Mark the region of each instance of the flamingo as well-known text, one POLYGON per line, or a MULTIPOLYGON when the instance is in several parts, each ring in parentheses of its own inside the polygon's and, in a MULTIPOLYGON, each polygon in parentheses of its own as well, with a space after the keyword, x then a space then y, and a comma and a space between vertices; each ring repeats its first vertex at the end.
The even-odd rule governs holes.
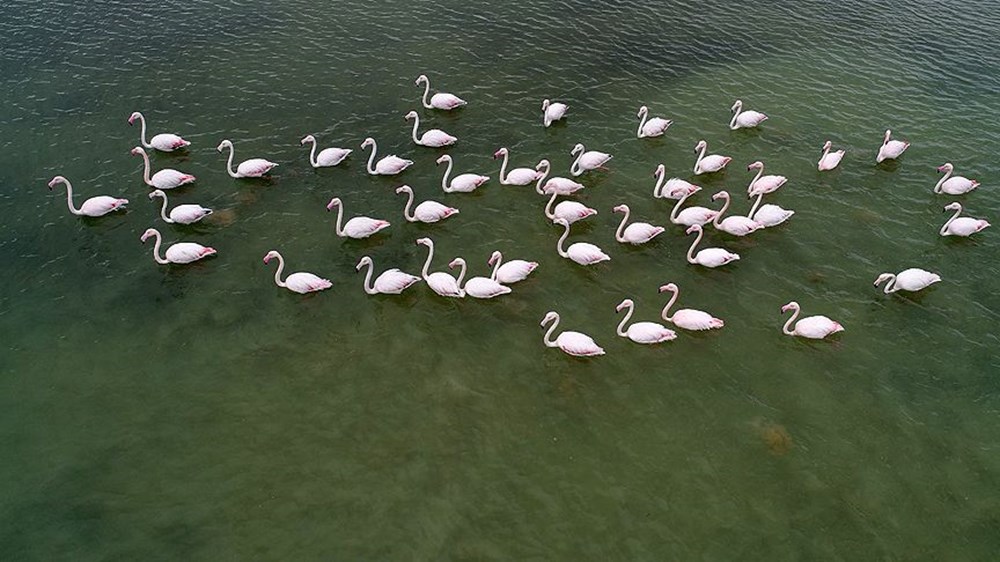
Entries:
POLYGON ((429 103, 427 98, 430 87, 429 80, 426 75, 422 74, 415 80, 415 85, 419 86, 422 82, 425 86, 425 90, 422 99, 423 106, 428 109, 433 109, 452 110, 467 105, 466 101, 452 94, 443 92, 436 93, 431 97, 429 103))
POLYGON ((134 147, 130 152, 131 155, 142 155, 144 162, 144 167, 143 180, 148 185, 160 189, 170 189, 178 187, 194 182, 196 178, 194 175, 186 174, 173 169, 165 168, 157 172, 150 178, 150 161, 147 153, 140 147, 134 147))
POLYGON ((840 163, 845 154, 845 150, 843 149, 831 152, 832 142, 828 140, 824 143, 822 155, 818 163, 817 171, 827 171, 835 169, 840 163))
POLYGON ((687 195, 692 194, 701 188, 685 180, 674 177, 664 182, 665 176, 665 165, 659 164, 655 170, 653 176, 657 180, 654 186, 653 195, 654 198, 660 198, 679 199, 687 195))
POLYGON ((961 195, 969 192, 977 188, 981 184, 977 181, 961 176, 956 176, 952 177, 954 166, 950 163, 946 163, 936 169, 945 174, 936 185, 933 192, 938 194, 961 195))
MULTIPOLYGON (((463 287, 465 294, 473 298, 488 299, 511 293, 511 289, 501 284, 494 279, 480 276, 471 278, 466 281, 463 287)), ((460 273, 457 280, 458 285, 462 286, 462 281, 466 272, 466 263, 463 258, 458 257, 449 263, 449 268, 461 267, 460 273)))
POLYGON ((548 99, 544 99, 542 103, 543 119, 543 123, 545 127, 549 127, 554 122, 563 119, 568 109, 566 104, 559 102, 552 102, 548 99))
POLYGON ((335 230, 336 234, 341 237, 347 237, 357 239, 364 239, 390 226, 388 221, 361 216, 351 218, 342 228, 341 225, 343 214, 343 206, 340 198, 334 197, 330 201, 326 207, 329 212, 334 207, 338 208, 335 230))
POLYGON ((640 120, 637 132, 637 138, 645 138, 662 136, 672 123, 672 120, 655 117, 647 120, 649 109, 644 105, 639 108, 637 116, 640 120))
POLYGON ((443 297, 462 298, 465 296, 465 292, 460 286, 455 278, 451 275, 445 272, 441 272, 427 273, 434 254, 434 246, 433 241, 429 238, 420 238, 415 243, 428 247, 428 255, 422 270, 422 277, 427 284, 434 292, 443 297))
POLYGON ((557 218, 552 221, 556 224, 564 227, 564 232, 557 242, 557 251, 560 256, 571 260, 581 265, 591 265, 608 260, 612 259, 597 246, 589 243, 578 242, 571 245, 564 251, 562 246, 569 234, 570 230, 570 225, 565 219, 557 218))
POLYGON ((723 170, 732 159, 731 157, 712 154, 706 156, 707 144, 706 140, 701 140, 696 144, 695 151, 698 155, 693 170, 694 174, 698 175, 716 172, 723 170))
POLYGON ((316 154, 317 142, 314 136, 310 134, 301 139, 300 144, 304 145, 308 143, 312 144, 309 158, 311 166, 315 168, 337 166, 352 153, 352 149, 340 148, 334 147, 323 149, 318 155, 316 154))
POLYGON ((784 222, 794 215, 796 211, 783 209, 779 206, 771 204, 760 205, 764 194, 758 193, 757 198, 750 210, 747 217, 758 223, 762 224, 765 228, 775 226, 784 222))
POLYGON ((844 327, 840 323, 836 322, 825 316, 812 316, 804 318, 795 323, 794 328, 789 328, 800 314, 800 307, 797 302, 793 301, 788 303, 781 308, 782 313, 792 310, 794 311, 791 317, 787 320, 782 329, 784 334, 792 336, 798 336, 813 339, 822 339, 832 334, 839 332, 844 331, 844 327))
POLYGON ((687 261, 692 264, 699 264, 703 266, 713 268, 721 266, 740 259, 739 255, 720 248, 706 248, 701 250, 694 256, 694 250, 702 238, 703 234, 703 230, 701 225, 696 224, 691 226, 687 229, 686 234, 697 233, 696 237, 689 249, 687 255, 687 261))
POLYGON ((279 165, 265 159, 259 158, 254 158, 243 161, 237 167, 235 173, 232 169, 232 164, 234 156, 234 148, 232 143, 229 139, 221 141, 216 150, 221 153, 226 147, 230 151, 226 169, 229 175, 234 178, 257 178, 261 177, 279 165))
POLYGON ((175 134, 165 133, 155 135, 146 143, 146 123, 143 115, 139 112, 133 112, 127 121, 131 126, 137 118, 141 124, 140 142, 143 147, 148 148, 152 148, 164 152, 169 152, 189 146, 190 142, 175 134))
POLYGON ((157 189, 149 193, 150 201, 156 197, 162 197, 163 201, 161 209, 161 217, 166 223, 192 224, 197 222, 214 212, 210 208, 206 208, 196 204, 187 204, 175 206, 170 212, 168 217, 166 210, 168 205, 167 197, 164 191, 157 189))
POLYGON ((282 256, 277 250, 271 250, 262 258, 265 265, 273 258, 277 258, 278 262, 278 267, 275 272, 274 279, 275 284, 279 287, 284 288, 296 293, 303 294, 321 291, 329 288, 333 285, 330 280, 319 277, 311 273, 305 272, 298 272, 290 274, 286 277, 285 281, 281 281, 281 275, 284 269, 285 264, 282 256))
POLYGON ((404 208, 404 216, 407 221, 414 222, 434 223, 460 213, 457 208, 449 207, 435 201, 430 200, 422 202, 411 213, 410 209, 414 199, 414 194, 412 188, 408 185, 402 185, 396 189, 396 194, 406 193, 408 196, 407 202, 404 208))
POLYGON ((490 278, 504 284, 513 284, 524 280, 540 265, 536 262, 517 259, 503 262, 503 257, 501 251, 493 251, 487 265, 494 267, 493 268, 490 278))
POLYGON ((712 223, 715 228, 736 236, 745 236, 757 230, 765 228, 764 225, 747 217, 736 215, 732 215, 722 220, 722 217, 730 205, 730 196, 728 192, 724 190, 713 195, 712 200, 724 199, 723 207, 719 210, 712 223))
POLYGON ((573 176, 579 176, 588 171, 596 169, 605 169, 604 166, 613 156, 609 154, 598 151, 586 151, 583 143, 577 143, 571 152, 571 156, 577 156, 571 167, 570 171, 573 176))
POLYGON ((419 115, 414 111, 410 111, 405 115, 404 119, 408 120, 413 119, 414 121, 412 132, 412 139, 417 145, 437 148, 454 144, 459 139, 439 129, 430 129, 424 132, 421 136, 417 137, 417 130, 419 126, 419 115))
POLYGON ((742 111, 742 100, 736 100, 731 109, 733 116, 730 122, 729 126, 731 130, 736 130, 742 128, 753 128, 758 126, 764 121, 768 119, 768 115, 752 110, 742 111))
POLYGON ((634 302, 630 299, 625 298, 616 308, 616 312, 627 311, 624 317, 618 326, 616 331, 617 335, 627 338, 636 343, 645 344, 654 344, 676 339, 677 335, 674 331, 669 329, 658 323, 650 322, 637 322, 630 325, 626 331, 625 326, 632 316, 634 309, 634 302))
POLYGON ((721 212, 700 206, 692 206, 680 211, 681 207, 690 196, 702 188, 698 189, 685 195, 677 201, 672 210, 670 216, 670 221, 675 224, 686 226, 699 225, 703 225, 713 221, 721 212))
POLYGON ((536 183, 536 193, 543 195, 554 193, 564 195, 568 195, 580 190, 584 189, 584 185, 564 177, 557 177, 547 178, 550 171, 550 163, 547 159, 543 159, 536 165, 536 169, 542 173, 536 183))
POLYGON ((414 161, 400 158, 395 155, 389 155, 382 158, 375 164, 374 161, 376 156, 377 148, 376 140, 368 136, 361 145, 362 149, 372 146, 372 151, 367 164, 367 170, 370 175, 394 175, 400 173, 413 164, 414 161))
POLYGON ((557 347, 567 354, 576 357, 590 357, 604 355, 605 351, 588 335, 573 331, 565 331, 560 333, 555 340, 551 339, 552 334, 556 329, 560 321, 559 313, 550 310, 541 321, 540 326, 544 327, 551 322, 552 324, 543 336, 543 342, 546 347, 557 347))
POLYGON ((944 207, 945 211, 951 210, 955 211, 954 215, 941 227, 939 234, 942 236, 959 236, 966 237, 979 232, 992 225, 987 220, 975 219, 968 217, 958 217, 962 212, 962 205, 956 201, 944 207))
POLYGON ((522 186, 530 184, 543 177, 543 173, 536 169, 528 168, 516 168, 507 173, 506 169, 509 157, 509 150, 506 148, 500 148, 494 154, 494 160, 502 156, 503 160, 499 177, 499 183, 502 185, 513 185, 522 186))
POLYGON ((613 208, 613 212, 625 214, 615 234, 616 240, 621 243, 629 243, 635 245, 646 243, 665 231, 665 228, 648 223, 642 222, 635 222, 626 226, 630 214, 630 210, 628 206, 623 203, 613 208))
POLYGON ((764 165, 762 161, 755 161, 747 166, 747 171, 757 170, 757 174, 748 186, 747 191, 750 196, 756 195, 760 193, 766 194, 775 192, 787 182, 787 177, 778 175, 763 175, 764 165))
POLYGON ((217 254, 216 250, 210 247, 206 247, 196 243, 184 242, 175 243, 166 249, 164 258, 160 258, 159 251, 161 244, 161 236, 158 230, 149 227, 144 233, 139 240, 144 243, 150 237, 155 237, 155 244, 153 250, 153 256, 156 262, 160 264, 167 264, 171 263, 182 264, 190 263, 217 254))
POLYGON ((910 146, 909 142, 894 140, 890 140, 892 130, 886 129, 883 142, 877 154, 876 162, 880 163, 888 159, 895 159, 902 155, 905 150, 910 146))
POLYGON ((372 274, 374 268, 372 259, 368 256, 362 256, 356 267, 358 272, 367 265, 368 269, 363 285, 364 290, 368 295, 381 294, 401 294, 403 291, 421 280, 421 278, 401 271, 397 268, 388 269, 380 274, 372 284, 371 280, 372 274))
POLYGON ((679 328, 694 331, 703 331, 713 329, 718 329, 724 327, 724 321, 714 317, 708 313, 700 310, 692 309, 682 309, 676 310, 672 316, 668 316, 669 311, 679 296, 679 289, 677 285, 673 283, 669 283, 658 288, 660 293, 667 292, 673 292, 672 296, 661 312, 661 316, 664 320, 673 324, 679 328))
POLYGON ((72 214, 79 216, 99 217, 117 210, 123 210, 128 203, 128 199, 105 196, 96 196, 85 200, 78 210, 73 205, 73 189, 71 184, 64 176, 55 176, 48 184, 49 189, 52 190, 56 184, 62 183, 65 184, 67 192, 67 205, 72 214))
POLYGON ((544 210, 546 217, 553 221, 560 219, 564 220, 570 224, 597 214, 597 210, 593 209, 574 201, 562 201, 552 209, 552 205, 560 194, 551 190, 551 196, 544 210))
POLYGON ((446 161, 448 165, 442 179, 442 189, 447 193, 459 192, 466 193, 471 192, 489 181, 489 177, 471 173, 460 174, 452 178, 450 182, 448 180, 453 167, 453 158, 449 155, 445 154, 438 158, 436 162, 439 165, 446 161))
POLYGON ((877 287, 883 282, 888 281, 884 288, 884 294, 890 294, 901 290, 911 292, 917 292, 933 284, 941 281, 940 275, 918 268, 909 268, 896 274, 888 273, 883 273, 878 276, 873 285, 877 287))

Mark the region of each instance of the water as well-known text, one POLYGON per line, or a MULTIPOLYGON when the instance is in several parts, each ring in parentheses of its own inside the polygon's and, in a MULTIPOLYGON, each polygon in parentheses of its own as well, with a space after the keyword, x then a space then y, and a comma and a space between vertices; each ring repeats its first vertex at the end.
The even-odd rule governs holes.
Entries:
POLYGON ((1000 166, 995 162, 1000 7, 976 0, 959 9, 931 2, 658 2, 645 5, 550 1, 513 5, 480 2, 322 4, 300 1, 160 5, 105 2, 8 2, 0 7, 0 82, 6 103, 0 105, 0 255, 6 271, 0 280, 0 444, 0 551, 10 560, 184 559, 467 560, 994 559, 1000 543, 996 488, 999 479, 998 239, 992 229, 966 241, 937 237, 949 198, 930 193, 945 160, 984 186, 961 200, 971 215, 1000 222, 1000 166), (709 231, 706 242, 742 253, 741 262, 707 271, 683 261, 690 239, 676 226, 645 248, 615 243, 613 205, 628 203, 635 219, 665 224, 670 203, 650 198, 655 164, 688 178, 696 141, 735 160, 726 173, 704 179, 693 203, 714 207, 709 195, 726 188, 745 213, 746 164, 758 158, 791 181, 770 201, 798 212, 788 224, 738 240, 709 231), (527 189, 497 185, 493 150, 508 145, 515 167, 546 157, 565 175, 575 142, 615 154, 610 172, 588 175, 582 200, 601 214, 574 228, 570 240, 595 242, 613 256, 610 264, 584 269, 554 255, 559 230, 541 218, 542 200, 527 189), (426 254, 412 242, 423 235, 436 241, 435 270, 460 254, 482 275, 491 250, 542 263, 531 279, 497 302, 441 300, 421 284, 400 297, 367 297, 353 268, 361 254, 373 256, 376 267, 418 272, 426 254), (199 203, 218 210, 204 225, 164 226, 140 179, 140 159, 127 155, 139 133, 124 120, 138 108, 155 132, 176 131, 194 143, 186 153, 153 156, 154 168, 171 166, 199 176, 195 186, 170 194, 172 204, 199 203), (439 151, 412 145, 402 115, 418 106, 417 73, 471 103, 454 114, 419 109, 423 123, 457 135, 456 168, 495 176, 474 195, 440 193, 439 151), (708 310, 727 321, 724 330, 646 348, 616 337, 614 305, 627 296, 637 300, 636 320, 654 320, 664 302, 656 287, 672 280, 681 287, 680 305, 708 310), (398 179, 368 177, 360 151, 339 168, 313 171, 298 140, 309 132, 322 144, 353 147, 372 135, 382 150, 416 160, 398 179), (609 353, 598 360, 578 361, 541 345, 540 318, 550 309, 562 313, 562 328, 590 333, 609 353), (835 341, 814 343, 781 336, 780 306, 791 299, 848 327, 835 341), (218 257, 187 267, 159 267, 137 238, 152 225, 169 241, 195 240, 218 248, 218 257), (64 196, 43 187, 55 173, 71 178, 79 196, 122 195, 132 200, 125 214, 82 220, 67 213, 64 196), (331 277, 334 289, 306 298, 278 289, 260 258, 271 248, 283 251, 291 269, 331 277), (334 195, 344 199, 348 216, 363 214, 394 221, 387 232, 364 242, 337 239, 324 204, 334 195), (394 187, 404 181, 418 194, 460 207, 461 215, 432 227, 405 223, 394 187), (877 274, 915 266, 939 272, 945 281, 916 297, 887 297, 870 286, 877 274), (237 160, 260 155, 281 164, 271 181, 232 181, 214 148, 224 137, 234 140, 237 160), (677 122, 662 139, 636 141, 634 114, 640 103, 677 122), (772 117, 759 131, 728 131, 729 107, 736 98, 772 117), (899 162, 876 167, 873 158, 885 127, 914 144, 899 162), (546 130, 540 125, 540 101, 547 96, 571 104, 567 122, 546 130), (849 152, 837 172, 815 172, 819 149, 827 138, 849 152))

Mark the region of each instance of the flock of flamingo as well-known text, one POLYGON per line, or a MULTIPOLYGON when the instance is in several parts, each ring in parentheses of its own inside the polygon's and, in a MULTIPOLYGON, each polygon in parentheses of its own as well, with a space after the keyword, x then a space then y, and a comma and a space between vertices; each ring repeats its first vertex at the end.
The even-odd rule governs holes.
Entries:
MULTIPOLYGON (((747 188, 748 197, 756 198, 747 216, 725 215, 730 205, 730 193, 720 190, 711 199, 723 201, 719 209, 684 205, 688 198, 702 188, 678 177, 667 179, 665 165, 657 166, 652 197, 677 200, 668 219, 695 236, 686 256, 688 263, 714 269, 740 259, 739 255, 722 248, 703 248, 695 252, 708 226, 739 238, 786 222, 795 212, 762 202, 763 196, 778 191, 788 180, 782 175, 764 175, 764 163, 757 160, 746 167, 756 173, 747 188)), ((370 256, 361 256, 356 270, 367 268, 363 286, 367 294, 398 294, 422 280, 441 297, 491 299, 511 292, 510 285, 523 281, 539 266, 537 262, 517 259, 505 261, 500 251, 494 251, 488 262, 492 275, 466 278, 466 261, 456 257, 447 267, 459 270, 458 276, 442 271, 430 272, 434 254, 434 242, 426 236, 415 241, 428 249, 420 277, 391 267, 372 280, 374 265, 370 256)), ((509 169, 509 149, 499 148, 493 158, 502 159, 498 180, 501 185, 532 186, 538 194, 548 196, 543 214, 564 230, 555 245, 558 255, 585 267, 612 259, 601 248, 585 241, 564 246, 574 223, 596 214, 596 210, 572 200, 555 201, 584 189, 584 185, 570 178, 551 176, 551 162, 542 158, 535 166, 509 169)), ((168 224, 193 224, 212 214, 212 210, 196 204, 178 205, 169 210, 166 191, 195 182, 195 176, 165 167, 151 175, 150 159, 145 149, 167 152, 185 149, 192 143, 175 134, 161 133, 148 138, 143 114, 134 111, 127 123, 140 122, 140 144, 130 154, 144 158, 143 181, 152 188, 148 198, 163 198, 159 216, 168 224)), ((553 338, 561 317, 553 310, 541 320, 544 344, 578 357, 604 355, 604 350, 587 334, 565 330, 553 338)), ((656 322, 629 322, 634 312, 634 301, 625 298, 615 309, 624 314, 616 334, 639 344, 653 344, 676 339, 676 332, 656 322)), ((683 308, 671 311, 680 293, 677 285, 669 282, 658 289, 672 294, 660 316, 678 329, 699 331, 723 328, 724 321, 700 310, 683 308)), ((784 334, 819 340, 845 329, 841 324, 824 316, 799 317, 800 305, 793 301, 781 307, 781 313, 793 312, 781 328, 784 334)), ((153 258, 160 264, 188 264, 216 254, 216 249, 191 242, 177 242, 161 251, 161 233, 150 227, 139 237, 142 242, 154 237, 153 258)), ((274 281, 277 286, 302 294, 329 289, 332 281, 305 271, 282 276, 285 264, 279 251, 271 250, 262 258, 264 263, 277 259, 274 281)), ((458 209, 429 199, 414 206, 414 192, 409 185, 400 185, 395 193, 407 196, 402 216, 409 222, 437 223, 459 213, 458 209)), ((344 202, 335 196, 326 207, 337 212, 335 231, 339 237, 367 238, 391 226, 387 220, 358 216, 343 222, 344 202)), ((126 207, 128 199, 103 196, 88 198, 78 209, 73 205, 73 187, 64 176, 55 176, 48 184, 50 190, 60 183, 65 185, 69 210, 78 216, 99 217, 126 207)), ((938 274, 912 267, 897 274, 883 273, 873 282, 876 287, 884 283, 883 292, 919 291, 942 279, 938 274)), ((637 245, 649 242, 667 229, 645 222, 630 222, 630 207, 621 204, 612 210, 623 215, 614 237, 620 243, 637 245)), ((488 182, 491 177, 473 173, 452 175, 454 160, 446 153, 436 163, 447 165, 440 184, 445 193, 470 193, 488 182)), ((227 172, 232 178, 260 178, 279 165, 262 158, 245 159, 233 168, 235 148, 230 140, 220 141, 218 152, 228 149, 227 172)), ((404 171, 414 162, 391 154, 377 159, 377 142, 369 136, 360 146, 371 150, 366 167, 368 174, 393 176, 404 171)), ((962 204, 953 201, 944 208, 955 212, 940 229, 940 236, 970 236, 990 226, 986 220, 962 217, 962 204)), ((575 157, 569 171, 573 178, 606 167, 613 155, 575 145, 570 154, 575 157)), ((437 128, 420 133, 420 116, 412 110, 403 119, 413 122, 411 136, 416 145, 438 148, 452 145, 459 139, 437 128)), ((953 166, 948 162, 937 169, 944 174, 933 189, 936 194, 963 195, 979 187, 979 182, 953 174, 953 166)), ((310 146, 309 161, 314 168, 337 166, 352 153, 352 149, 333 147, 317 151, 317 140, 309 134, 300 141, 310 146)), ((694 176, 724 171, 733 158, 709 153, 703 139, 695 145, 694 176)), ((468 104, 458 96, 441 92, 431 95, 427 75, 420 75, 415 84, 425 86, 421 101, 424 108, 451 111, 468 104)), ((649 116, 649 109, 643 105, 638 111, 637 139, 662 136, 673 123, 670 119, 649 116)), ((763 113, 746 109, 738 99, 731 108, 730 129, 755 128, 769 118, 763 113)), ((892 139, 891 131, 886 129, 875 163, 901 157, 910 143, 892 139)), ((542 102, 543 126, 547 128, 566 117, 568 105, 546 99, 542 102)), ((820 172, 834 170, 844 158, 845 150, 832 151, 832 141, 826 141, 817 168, 820 172)))

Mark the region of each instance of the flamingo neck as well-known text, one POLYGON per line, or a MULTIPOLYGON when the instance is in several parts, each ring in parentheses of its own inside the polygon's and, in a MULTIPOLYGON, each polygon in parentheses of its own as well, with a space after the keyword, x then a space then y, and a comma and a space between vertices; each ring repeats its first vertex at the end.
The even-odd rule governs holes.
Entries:
POLYGON ((148 148, 153 148, 146 140, 146 123, 143 115, 139 112, 138 116, 140 123, 141 128, 140 131, 140 143, 143 147, 148 148))
POLYGON ((150 177, 151 168, 148 154, 144 151, 140 152, 144 162, 144 169, 143 178, 144 182, 148 185, 152 185, 150 177))
MULTIPOLYGON (((448 179, 452 170, 453 165, 453 161, 450 157, 446 160, 448 162, 446 170, 442 178, 442 188, 444 191, 449 193, 453 191, 449 186, 448 179)), ((416 129, 414 127, 414 132, 416 129)))
POLYGON ((949 226, 953 221, 957 219, 962 212, 962 208, 960 206, 949 219, 942 227, 939 233, 943 236, 947 235, 947 231, 949 226))
POLYGON ((787 320, 782 329, 783 333, 787 335, 795 335, 795 333, 790 327, 798 317, 800 313, 800 309, 797 307, 793 308, 793 313, 791 317, 787 320))
POLYGON ((564 228, 564 232, 558 240, 557 243, 557 251, 560 256, 566 258, 570 256, 563 248, 563 244, 569 235, 570 229, 568 222, 567 222, 564 228))
POLYGON ((153 255, 156 262, 160 264, 166 264, 171 263, 166 259, 160 257, 161 237, 159 231, 154 230, 155 241, 153 251, 153 255))
POLYGON ((615 237, 618 242, 624 242, 626 241, 624 237, 623 232, 625 228, 626 222, 628 221, 630 214, 630 209, 626 208, 623 218, 616 231, 615 237))
POLYGON ((580 150, 579 153, 571 166, 571 175, 576 176, 582 175, 583 171, 580 166, 580 162, 586 150, 580 150))
POLYGON ((821 157, 820 162, 824 161, 828 155, 831 149, 831 147, 825 147, 823 153, 821 157))
POLYGON ((558 345, 551 337, 554 332, 557 328, 560 321, 558 314, 553 319, 551 324, 546 332, 543 337, 543 343, 548 347, 558 347, 558 345))
POLYGON ((337 205, 337 217, 335 225, 335 231, 338 236, 344 236, 344 232, 342 228, 343 204, 342 202, 337 205))
POLYGON ((637 138, 644 138, 643 128, 647 120, 648 115, 648 111, 644 111, 640 113, 640 120, 637 132, 637 138))
POLYGON ((163 200, 160 212, 161 213, 161 217, 164 222, 174 224, 172 223, 176 222, 169 217, 166 212, 168 204, 167 196, 164 194, 160 196, 163 200))
POLYGON ((754 178, 750 183, 748 187, 748 193, 752 190, 756 183, 762 175, 764 170, 763 166, 761 166, 758 170, 757 174, 754 178))
POLYGON ((429 103, 428 99, 429 92, 429 80, 424 80, 425 85, 425 89, 422 98, 422 103, 424 107, 428 109, 432 109, 434 107, 429 103))
POLYGON ((751 208, 747 216, 747 218, 753 219, 754 215, 761 203, 763 197, 763 193, 758 193, 757 198, 751 208))
POLYGON ((665 178, 665 169, 661 172, 658 167, 655 173, 656 177, 656 181, 654 185, 653 192, 653 197, 658 198, 662 196, 661 190, 662 190, 665 178))
POLYGON ((411 211, 411 207, 414 200, 414 195, 411 189, 407 193, 407 202, 404 208, 404 217, 407 221, 412 222, 416 222, 416 219, 414 215, 411 211))
POLYGON ((504 152, 503 159, 500 172, 499 179, 500 184, 507 184, 506 169, 508 164, 509 154, 506 152, 504 152))
POLYGON ((633 305, 626 306, 626 313, 624 317, 618 326, 616 331, 619 336, 623 337, 627 337, 627 333, 624 328, 625 324, 629 321, 634 311, 633 305))
POLYGON ((703 144, 701 148, 698 156, 695 163, 693 171, 697 174, 700 170, 700 164, 702 160, 707 149, 707 144, 703 144))
MULTIPOLYGON (((543 182, 546 180, 550 172, 550 165, 545 167, 545 169, 541 176, 537 180, 535 188, 536 192, 541 195, 544 195, 544 191, 542 189, 543 182)), ((555 193, 552 194, 555 195, 555 193)))
POLYGON ((501 253, 498 257, 496 262, 491 273, 491 279, 497 282, 498 271, 502 263, 503 258, 501 253))
POLYGON ((550 126, 551 122, 549 115, 548 110, 551 104, 547 102, 543 104, 543 123, 545 127, 550 126))
POLYGON ((461 290, 463 280, 467 269, 467 265, 464 259, 459 262, 460 264, 460 272, 457 278, 457 284, 461 290))
POLYGON ((889 294, 893 293, 899 290, 899 287, 896 286, 896 282, 897 280, 896 275, 891 275, 886 279, 886 284, 884 288, 884 293, 889 294))
POLYGON ((371 144, 371 153, 367 165, 367 167, 369 174, 376 174, 376 170, 374 166, 374 162, 376 157, 377 146, 374 140, 371 144))
POLYGON ((724 214, 727 210, 731 202, 730 198, 727 194, 724 198, 724 202, 722 206, 715 217, 712 224, 718 228, 724 214))
POLYGON ((688 197, 692 194, 689 192, 680 199, 677 202, 674 206, 669 217, 671 221, 676 224, 678 215, 681 207, 684 204, 688 197))
POLYGON ((66 187, 67 197, 67 203, 68 207, 72 214, 80 216, 83 215, 82 211, 75 208, 73 204, 73 197, 72 184, 67 180, 62 181, 66 187))
POLYGON ((231 143, 228 148, 229 148, 229 154, 227 162, 226 169, 229 175, 234 178, 238 178, 239 177, 237 173, 233 171, 232 166, 233 161, 234 157, 234 148, 231 143))
POLYGON ((705 231, 701 230, 697 230, 697 235, 694 241, 689 248, 687 255, 687 262, 694 264, 698 263, 694 258, 694 251, 696 247, 699 243, 705 231))
POLYGON ((661 312, 661 316, 665 321, 669 322, 673 322, 673 316, 668 316, 669 311, 674 304, 677 299, 680 291, 676 289, 672 291, 672 296, 661 312))
POLYGON ((318 162, 316 158, 316 153, 317 143, 315 139, 311 141, 312 147, 310 153, 310 161, 311 165, 315 168, 319 166, 318 162))
POLYGON ((950 178, 953 173, 953 169, 951 169, 946 171, 944 175, 935 186, 933 191, 938 194, 942 193, 942 185, 950 178))
POLYGON ((412 139, 417 145, 421 144, 421 141, 418 139, 417 132, 419 124, 419 116, 415 115, 414 120, 412 131, 412 139))
POLYGON ((422 270, 422 276, 425 281, 429 278, 429 269, 433 256, 434 250, 433 243, 428 246, 428 254, 422 270))
POLYGON ((282 288, 286 288, 286 284, 281 280, 281 275, 285 266, 283 258, 280 253, 276 255, 278 262, 278 266, 275 272, 274 279, 276 285, 282 288))
POLYGON ((544 210, 545 216, 551 220, 555 218, 555 215, 552 209, 554 203, 559 194, 553 191, 549 200, 546 205, 544 210))
POLYGON ((738 129, 737 120, 742 111, 742 106, 737 106, 734 112, 734 114, 729 125, 730 129, 734 130, 738 129))
POLYGON ((367 265, 368 269, 363 283, 363 287, 366 294, 372 295, 377 294, 377 292, 371 282, 374 267, 372 262, 368 261, 365 265, 367 265))

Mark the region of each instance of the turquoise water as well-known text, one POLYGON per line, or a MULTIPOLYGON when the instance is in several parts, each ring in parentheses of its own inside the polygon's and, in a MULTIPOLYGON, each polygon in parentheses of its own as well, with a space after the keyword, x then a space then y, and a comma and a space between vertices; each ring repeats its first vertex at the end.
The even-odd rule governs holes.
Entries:
POLYGON ((0 206, 0 329, 4 343, 0 357, 0 549, 4 559, 531 560, 993 560, 1000 549, 1000 450, 998 239, 992 229, 965 241, 939 238, 943 205, 958 198, 970 215, 1000 222, 1000 167, 996 162, 1000 7, 976 0, 959 9, 928 2, 655 2, 643 6, 574 2, 321 5, 298 0, 171 6, 109 2, 12 2, 1 5, 0 206), (705 242, 741 253, 737 264, 706 271, 683 261, 690 239, 676 226, 644 248, 616 244, 614 205, 628 203, 635 219, 665 225, 671 204, 650 198, 655 164, 689 180, 697 140, 735 160, 726 173, 696 180, 706 188, 691 203, 714 207, 709 195, 726 188, 745 213, 746 163, 759 159, 790 182, 769 200, 798 213, 785 225, 740 240, 709 231, 705 242), (581 200, 601 213, 574 228, 570 240, 595 242, 613 256, 610 263, 585 269, 556 256, 558 231, 541 216, 544 201, 528 189, 498 185, 492 152, 509 145, 515 167, 546 157, 565 176, 576 142, 615 154, 609 172, 587 175, 581 200), (353 266, 366 253, 377 265, 418 272, 426 253, 412 242, 425 235, 437 242, 436 270, 459 254, 482 276, 492 249, 542 265, 508 297, 491 302, 442 300, 421 284, 399 297, 368 297, 353 266), (199 203, 217 210, 203 225, 164 226, 140 179, 140 159, 128 155, 139 133, 124 121, 133 110, 143 110, 153 132, 175 131, 194 143, 186 153, 153 155, 154 168, 173 167, 199 176, 195 186, 171 194, 171 204, 199 203), (456 168, 495 176, 475 194, 443 194, 436 150, 413 146, 403 115, 419 103, 414 78, 423 71, 436 88, 463 96, 470 106, 451 114, 420 109, 422 123, 457 135, 456 168), (615 336, 617 302, 636 299, 636 320, 654 320, 665 301, 656 288, 671 280, 681 287, 680 305, 708 310, 727 321, 725 329, 646 348, 615 336), (325 145, 354 147, 367 136, 417 164, 399 178, 370 178, 360 151, 339 168, 313 171, 298 140, 311 132, 325 145), (781 335, 781 305, 792 299, 847 326, 832 342, 805 342, 781 335), (542 346, 538 322, 549 309, 562 313, 562 328, 591 334, 608 355, 583 362, 542 346), (170 241, 193 240, 218 248, 218 257, 190 266, 158 266, 137 238, 153 225, 170 241), (44 184, 57 173, 72 180, 79 196, 120 195, 132 200, 126 214, 80 220, 44 184), (280 249, 290 268, 330 277, 334 289, 307 298, 276 288, 262 256, 280 249), (362 214, 392 220, 391 229, 365 242, 338 239, 324 206, 332 195, 344 199, 348 217, 362 214), (459 207, 461 215, 434 226, 406 224, 393 188, 405 181, 418 195, 459 207), (944 281, 916 296, 885 296, 870 284, 879 273, 915 266, 939 272, 944 281), (233 181, 215 147, 224 137, 234 140, 237 160, 260 155, 281 164, 270 181, 233 181), (936 167, 948 160, 983 187, 961 198, 933 195, 936 167), (677 122, 662 139, 633 139, 639 104, 677 122), (729 107, 736 98, 772 117, 757 131, 729 131, 729 107), (898 162, 874 166, 875 153, 885 127, 914 144, 898 162), (819 174, 814 165, 826 138, 849 152, 837 172, 819 174), (539 101, 547 97, 570 103, 566 122, 542 129, 539 101))

